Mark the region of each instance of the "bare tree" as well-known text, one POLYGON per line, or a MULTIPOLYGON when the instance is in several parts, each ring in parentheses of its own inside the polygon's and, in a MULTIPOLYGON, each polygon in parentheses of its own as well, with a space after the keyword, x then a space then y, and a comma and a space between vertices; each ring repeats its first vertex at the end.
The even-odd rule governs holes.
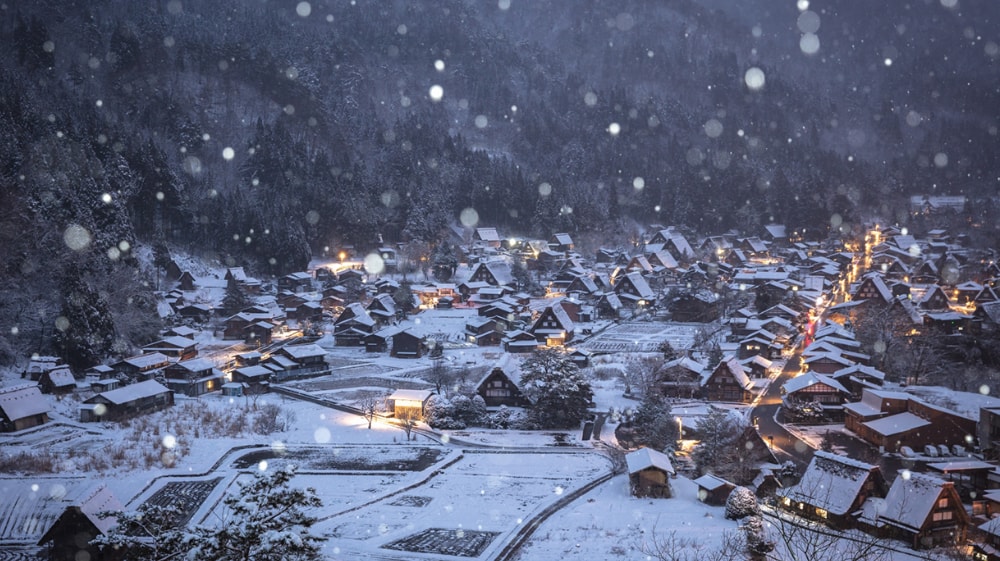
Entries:
POLYGON ((412 432, 419 420, 419 414, 414 408, 405 408, 395 417, 399 425, 405 432, 407 441, 410 441, 412 432))
POLYGON ((644 396, 659 392, 658 386, 662 369, 666 361, 662 355, 638 355, 629 361, 622 373, 623 380, 625 384, 625 393, 630 394, 637 390, 644 396))
POLYGON ((767 561, 886 561, 891 558, 891 551, 883 539, 858 531, 841 532, 782 513, 781 515, 768 517, 767 534, 775 543, 775 549, 766 556, 767 561))
POLYGON ((745 560, 750 558, 747 552, 746 539, 738 532, 730 531, 724 532, 719 543, 716 547, 712 547, 697 539, 680 536, 673 530, 664 534, 659 534, 654 531, 648 538, 639 543, 637 549, 649 558, 658 561, 726 561, 745 560))
POLYGON ((435 358, 432 362, 432 366, 428 372, 427 381, 434 384, 436 393, 443 396, 443 390, 452 384, 456 380, 456 375, 444 360, 443 358, 435 358))
POLYGON ((362 398, 357 402, 357 406, 361 411, 368 425, 368 429, 371 429, 374 418, 378 415, 382 408, 382 401, 376 394, 371 394, 362 398))

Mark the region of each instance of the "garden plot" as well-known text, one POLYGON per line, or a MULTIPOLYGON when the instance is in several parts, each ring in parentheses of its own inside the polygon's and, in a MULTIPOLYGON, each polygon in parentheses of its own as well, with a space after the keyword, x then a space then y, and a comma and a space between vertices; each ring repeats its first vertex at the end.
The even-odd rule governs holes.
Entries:
POLYGON ((222 479, 221 477, 208 480, 174 481, 166 483, 144 502, 148 505, 164 507, 175 507, 179 512, 178 524, 183 525, 187 524, 222 479))
POLYGON ((408 487, 405 494, 390 496, 352 511, 323 520, 314 527, 315 532, 335 538, 341 556, 364 555, 373 548, 472 557, 488 556, 487 551, 501 547, 506 540, 497 538, 514 533, 527 520, 554 501, 609 471, 611 464, 604 456, 592 452, 578 453, 561 452, 526 454, 466 450, 459 461, 437 472, 420 485, 408 487))
POLYGON ((614 353, 619 352, 656 352, 664 342, 668 342, 676 350, 682 350, 691 348, 698 333, 707 328, 711 329, 713 324, 691 323, 628 322, 614 326, 596 335, 579 346, 592 352, 614 353))
POLYGON ((489 532, 459 529, 450 529, 432 528, 382 546, 384 548, 410 552, 431 553, 465 557, 478 557, 490 544, 499 532, 489 532))

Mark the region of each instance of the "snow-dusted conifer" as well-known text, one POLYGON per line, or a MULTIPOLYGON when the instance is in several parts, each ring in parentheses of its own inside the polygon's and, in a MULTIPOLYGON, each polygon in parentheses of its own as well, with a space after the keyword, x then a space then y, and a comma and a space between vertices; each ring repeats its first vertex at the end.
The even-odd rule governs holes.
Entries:
POLYGON ((752 490, 746 487, 739 486, 734 488, 727 499, 725 515, 726 519, 738 520, 752 515, 756 515, 760 512, 756 497, 752 490))

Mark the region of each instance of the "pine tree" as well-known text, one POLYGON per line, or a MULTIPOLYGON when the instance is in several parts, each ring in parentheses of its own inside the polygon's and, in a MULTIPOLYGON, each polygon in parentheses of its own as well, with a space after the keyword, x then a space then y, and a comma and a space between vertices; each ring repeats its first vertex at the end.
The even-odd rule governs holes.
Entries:
POLYGON ((431 258, 434 278, 440 282, 447 282, 454 274, 458 266, 458 260, 451 245, 446 242, 441 242, 435 248, 431 258))
POLYGON ((313 488, 293 489, 289 485, 296 471, 293 465, 259 474, 249 483, 241 483, 239 493, 227 495, 223 502, 229 514, 218 528, 200 527, 183 537, 183 545, 188 551, 186 558, 191 561, 252 561, 315 560, 321 559, 319 544, 325 539, 310 533, 309 528, 318 520, 306 510, 320 508, 322 504, 313 488))
POLYGON ((532 353, 522 364, 522 391, 531 403, 529 414, 534 422, 541 428, 566 428, 578 425, 587 414, 593 395, 593 391, 589 382, 584 378, 576 365, 568 360, 560 351, 553 349, 542 349, 532 353))
POLYGON ((725 518, 733 520, 738 520, 753 515, 759 515, 760 511, 755 494, 747 487, 740 486, 734 488, 727 500, 726 505, 725 518))

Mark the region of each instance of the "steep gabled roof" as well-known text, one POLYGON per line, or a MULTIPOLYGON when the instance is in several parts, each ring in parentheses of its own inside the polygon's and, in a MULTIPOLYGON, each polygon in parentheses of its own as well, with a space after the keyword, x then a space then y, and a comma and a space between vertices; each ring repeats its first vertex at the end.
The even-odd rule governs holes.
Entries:
POLYGON ((818 507, 838 516, 847 514, 861 492, 866 481, 878 468, 872 465, 821 450, 815 452, 810 463, 798 484, 778 491, 777 495, 818 507))
POLYGON ((888 523, 914 531, 921 529, 942 493, 945 487, 953 484, 927 474, 906 471, 897 476, 893 482, 885 498, 865 505, 864 517, 888 523))

